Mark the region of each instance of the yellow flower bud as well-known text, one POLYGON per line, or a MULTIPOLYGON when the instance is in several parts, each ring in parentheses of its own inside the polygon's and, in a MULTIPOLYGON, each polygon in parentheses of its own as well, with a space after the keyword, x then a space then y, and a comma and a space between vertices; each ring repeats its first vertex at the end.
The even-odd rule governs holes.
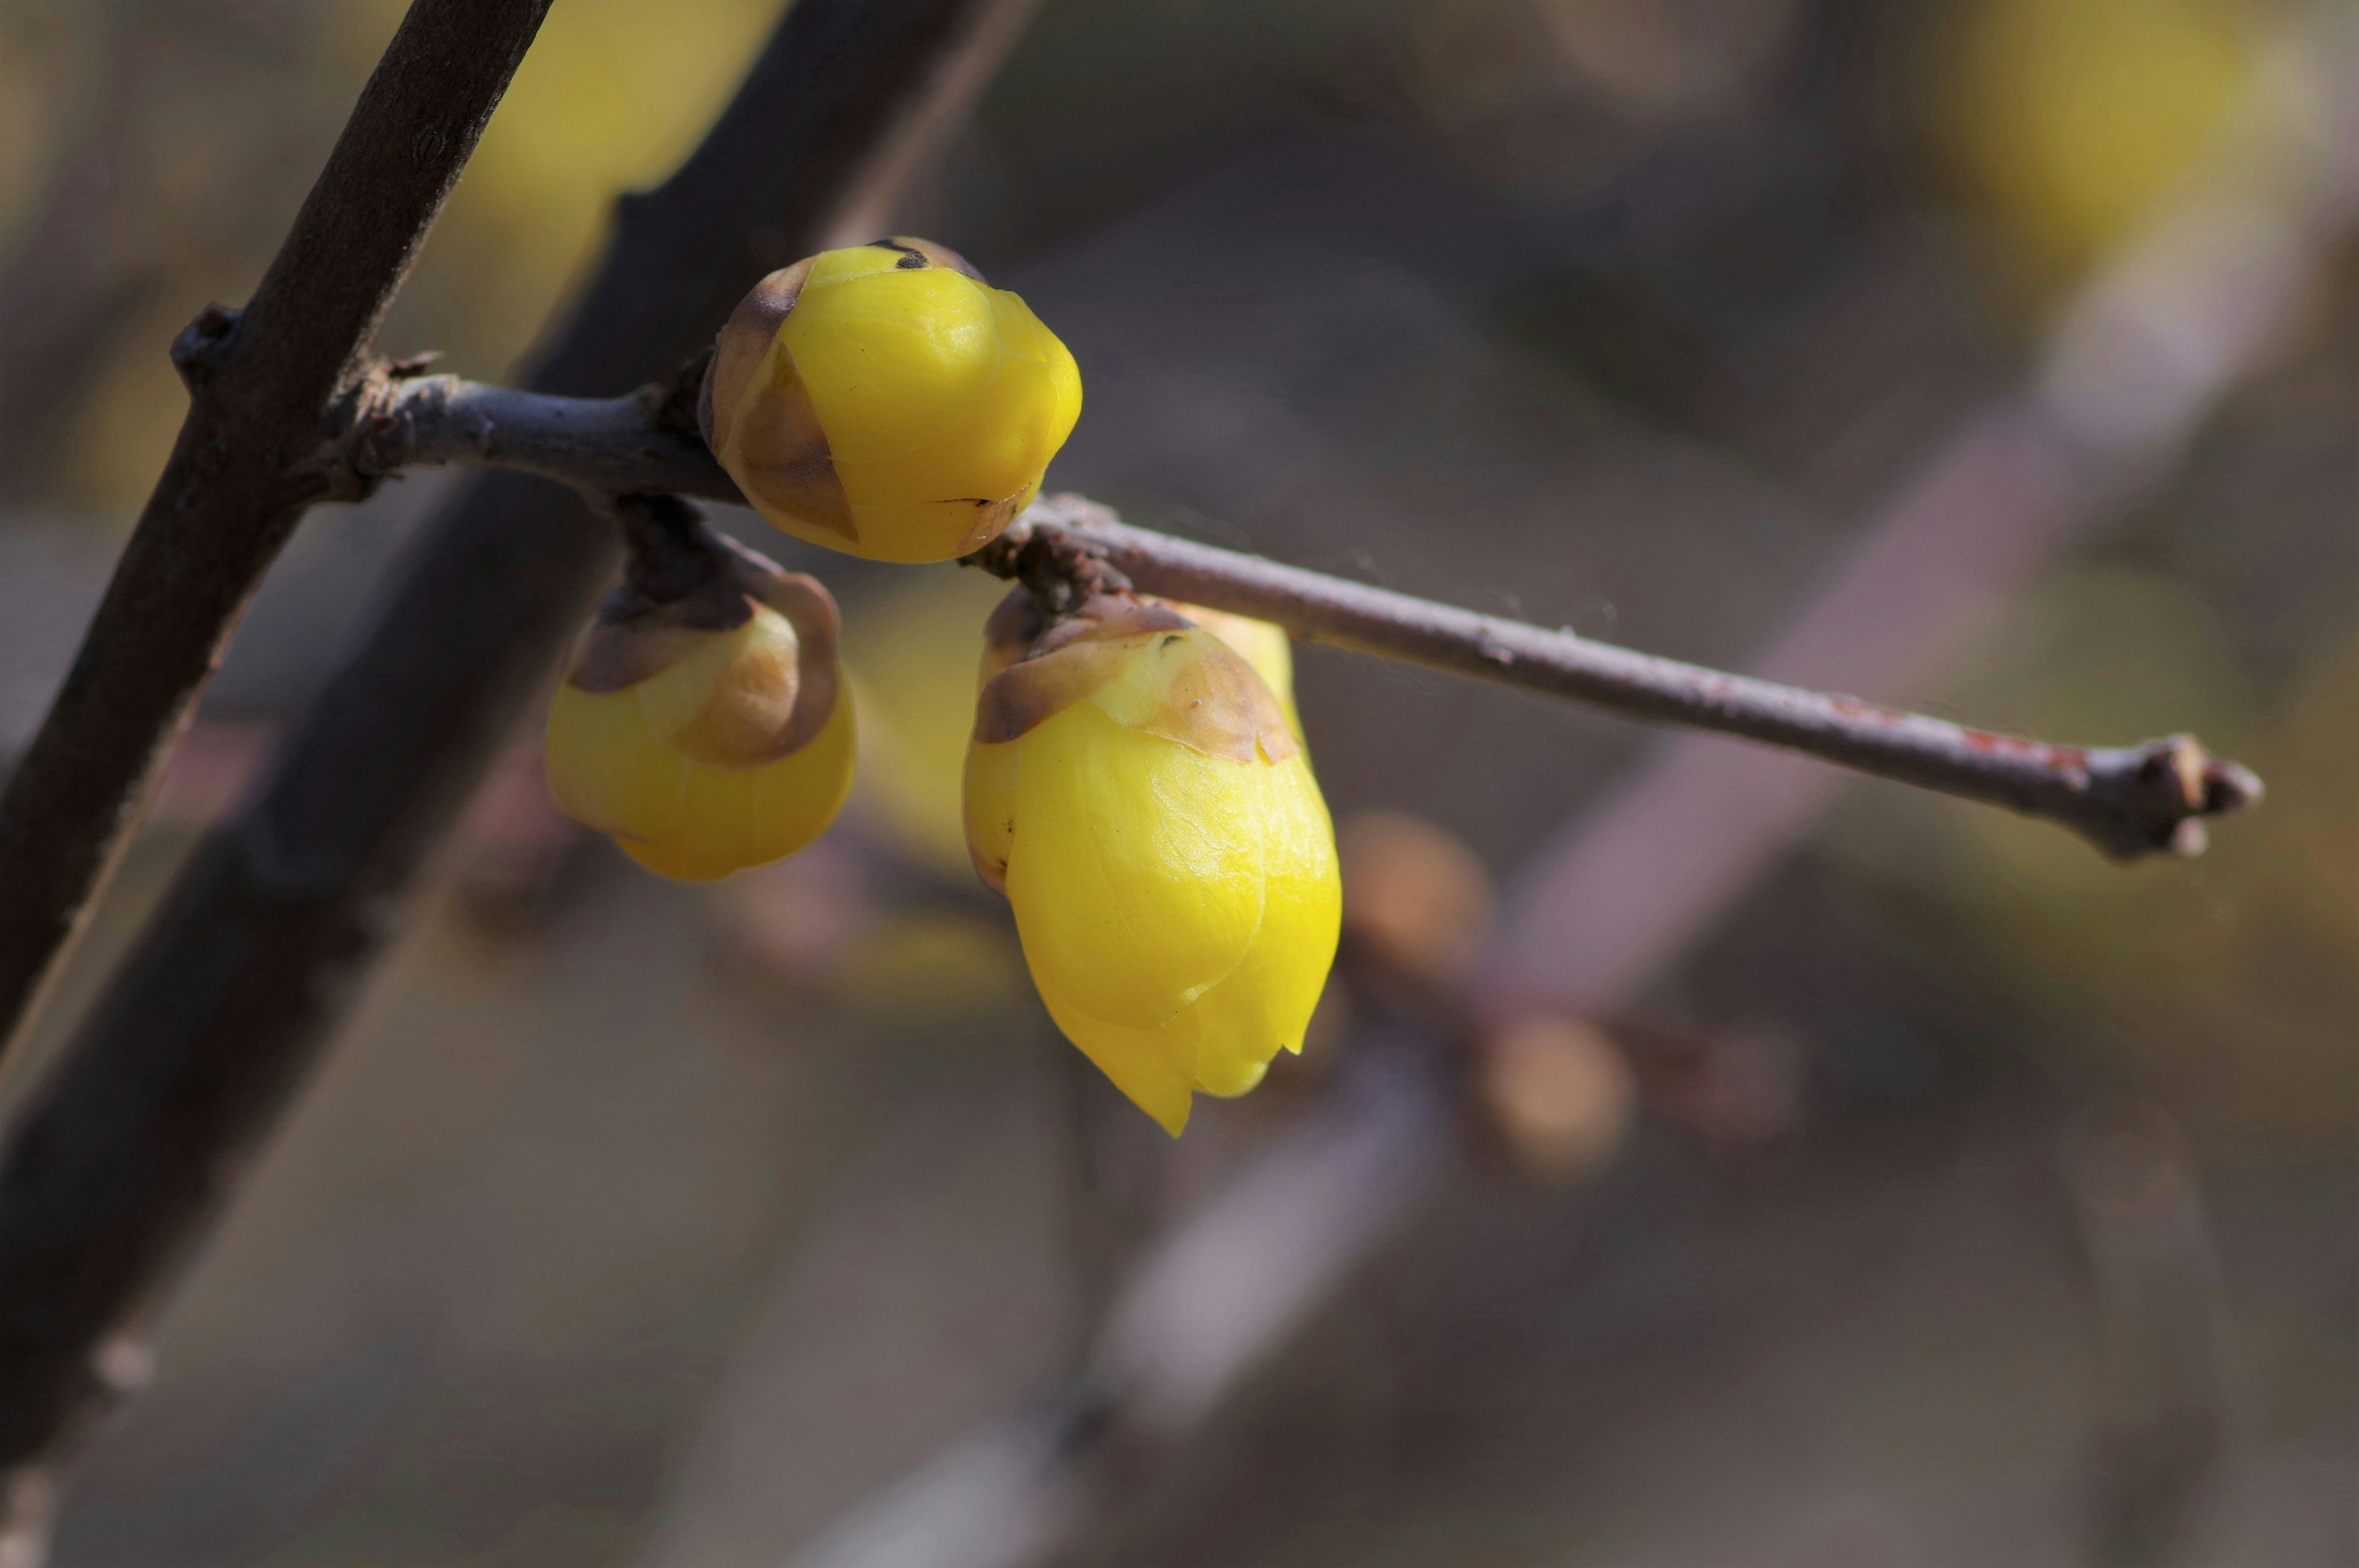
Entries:
POLYGON ((1233 1097, 1254 1087, 1277 1049, 1298 1050, 1336 952, 1341 895, 1332 821, 1306 758, 1272 690, 1226 643, 1161 605, 1103 597, 1038 637, 1038 615, 1019 589, 992 619, 965 784, 969 847, 984 879, 1009 897, 1034 983, 1060 1028, 1132 1099, 1175 1136, 1184 1128, 1195 1090, 1233 1097))
POLYGON ((782 858, 810 843, 832 821, 851 786, 854 745, 852 704, 836 661, 838 618, 832 599, 821 584, 734 550, 687 593, 658 601, 634 585, 616 591, 582 635, 550 709, 545 767, 554 800, 571 817, 612 836, 633 859, 667 877, 701 881, 782 858))
POLYGON ((1081 410, 1081 380, 1071 355, 1016 294, 990 287, 962 257, 930 242, 897 238, 823 253, 769 276, 745 298, 723 329, 703 389, 699 418, 707 442, 756 511, 780 530, 806 541, 874 559, 911 563, 949 559, 985 545, 1034 497, 1047 464, 1069 436, 1081 410))

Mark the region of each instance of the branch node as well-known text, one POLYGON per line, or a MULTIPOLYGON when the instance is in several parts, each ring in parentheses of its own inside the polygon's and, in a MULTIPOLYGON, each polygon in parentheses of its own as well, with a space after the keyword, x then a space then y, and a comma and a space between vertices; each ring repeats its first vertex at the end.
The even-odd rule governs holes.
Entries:
POLYGON ((669 383, 651 383, 638 394, 648 407, 652 421, 658 427, 691 437, 700 442, 703 439, 699 416, 699 406, 706 377, 714 358, 715 348, 710 345, 683 363, 669 383))
POLYGON ((659 603, 685 597, 729 568, 734 553, 726 541, 711 529, 700 509, 670 494, 629 494, 603 499, 600 504, 617 523, 626 553, 624 584, 615 591, 659 603))
POLYGON ((2180 857, 2199 856, 2209 846, 2204 818, 2248 809, 2261 800, 2266 791, 2259 777, 2242 764, 2215 757, 2193 736, 2180 733, 2117 751, 2093 752, 2076 806, 2059 814, 2110 856, 2127 860, 2158 850, 2180 857))
POLYGON ((242 310, 215 303, 207 305, 174 341, 169 351, 172 362, 191 395, 207 390, 225 366, 234 344, 237 329, 243 318, 242 310))
POLYGON ((1064 524, 1065 519, 1053 511, 1039 520, 1050 526, 1033 527, 1031 518, 1050 503, 1043 503, 1028 511, 991 543, 960 560, 1002 579, 1021 583, 1050 621, 1069 615, 1094 597, 1134 590, 1131 579, 1112 566, 1091 543, 1076 537, 1064 524))
POLYGON ((394 361, 370 360, 350 391, 330 406, 330 427, 307 470, 322 482, 325 500, 352 503, 366 500, 386 478, 395 476, 416 459, 415 401, 460 385, 456 377, 426 375, 427 368, 441 357, 438 351, 394 361))

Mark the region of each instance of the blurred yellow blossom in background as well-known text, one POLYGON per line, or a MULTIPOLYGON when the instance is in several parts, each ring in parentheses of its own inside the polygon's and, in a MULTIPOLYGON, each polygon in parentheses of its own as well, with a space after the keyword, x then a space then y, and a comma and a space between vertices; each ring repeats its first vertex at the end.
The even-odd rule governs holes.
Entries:
POLYGON ((1946 148, 1987 200, 2012 247, 2036 276, 2070 276, 2100 257, 2153 212, 2199 161, 2227 116, 2252 68, 2252 49, 2234 0, 1979 0, 1944 57, 1946 148))
POLYGON ((985 619, 1007 591, 1005 584, 974 569, 940 569, 895 574, 888 590, 854 605, 844 628, 846 659, 858 692, 864 723, 864 762, 854 800, 870 819, 881 825, 897 849, 929 870, 963 883, 973 875, 963 827, 962 783, 973 718, 973 691, 964 677, 985 619))
MULTIPOLYGON (((782 6, 777 0, 669 0, 655 8, 639 0, 568 0, 553 7, 424 253, 425 283, 457 317, 432 346, 452 348, 456 369, 498 379, 524 351, 604 230, 615 195, 658 182, 688 154, 739 79, 782 6)), ((396 0, 377 0, 348 19, 342 52, 356 60, 371 60, 406 6, 396 0)))

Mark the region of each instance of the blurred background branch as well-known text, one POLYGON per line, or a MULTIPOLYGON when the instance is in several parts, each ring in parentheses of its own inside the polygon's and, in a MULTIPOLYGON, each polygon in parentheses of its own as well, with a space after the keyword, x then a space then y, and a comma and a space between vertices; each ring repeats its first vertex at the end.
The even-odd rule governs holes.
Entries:
MULTIPOLYGON (((2351 108, 2359 69, 2349 27, 2328 9, 2286 25, 2198 180, 2062 307, 2027 384, 1965 413, 1870 519, 1819 594, 1770 641, 1750 666, 1768 680, 1899 694, 1927 687, 1973 633, 2077 536, 2120 513, 2169 475, 2208 408, 2273 349, 2346 232, 2359 189, 2351 108)), ((1823 811, 1843 781, 1830 772, 1690 740, 1658 747, 1520 872, 1511 896, 1525 914, 1493 979, 1513 994, 1578 1007, 1641 985, 1823 811)))
MULTIPOLYGON (((338 423, 334 406, 359 387, 377 328, 545 15, 549 0, 505 0, 490 5, 419 0, 371 78, 284 244, 243 313, 211 307, 174 342, 173 360, 192 394, 187 421, 56 701, 0 795, 0 1054, 13 1046, 140 818, 171 746, 193 712, 238 617, 303 514, 326 490, 307 461, 321 430, 338 423)), ((0 1468, 19 1446, 0 1435, 0 1468)))
MULTIPOLYGON (((392 925, 418 871, 485 770, 543 669, 611 568, 618 546, 570 503, 495 490, 460 503, 391 597, 376 641, 359 651, 243 816, 200 853, 106 1000, 15 1117, 0 1156, 0 1447, 11 1552, 37 1562, 64 1450, 139 1379, 141 1322, 234 1194, 236 1176, 273 1128, 392 925)), ((953 122, 1026 12, 1015 0, 816 0, 793 7, 701 147, 664 186, 623 203, 619 237, 530 379, 542 391, 643 382, 710 335, 775 245, 790 255, 819 247, 846 202, 873 192, 878 157, 910 167, 907 127, 953 122)), ((474 113, 359 147, 379 130, 369 96, 355 114, 353 153, 401 158, 456 145, 451 162, 423 161, 437 202, 531 34, 527 25, 506 49, 472 49, 435 34, 440 14, 427 5, 398 35, 379 81, 417 82, 424 49, 449 93, 477 90, 474 113)), ((63 838, 95 806, 124 834, 136 802, 106 807, 114 782, 102 755, 77 775, 82 818, 23 817, 5 846, 63 838)), ((55 917, 92 890, 11 880, 8 903, 55 917)), ((12 779, 11 807, 40 804, 56 782, 39 741, 12 779)), ((315 409, 276 446, 310 454, 320 425, 315 409)), ((72 681, 57 711, 76 718, 105 693, 72 681)), ((171 624, 201 622, 208 606, 179 583, 171 624)), ((541 5, 477 12, 476 26, 538 20, 541 5)), ((158 764, 173 726, 147 725, 140 754, 158 764)), ((355 329, 374 326, 397 270, 382 278, 355 329)), ((92 645, 120 658, 114 621, 103 608, 92 645)), ((248 579, 209 629, 214 654, 248 579)), ((343 190, 336 161, 321 180, 338 201, 375 189, 343 190)), ((299 220, 293 256, 316 254, 299 220)), ((136 711, 106 716, 127 731, 142 728, 136 711)), ((281 538, 318 485, 285 511, 281 538)), ((266 281, 254 319, 271 325, 266 281)))

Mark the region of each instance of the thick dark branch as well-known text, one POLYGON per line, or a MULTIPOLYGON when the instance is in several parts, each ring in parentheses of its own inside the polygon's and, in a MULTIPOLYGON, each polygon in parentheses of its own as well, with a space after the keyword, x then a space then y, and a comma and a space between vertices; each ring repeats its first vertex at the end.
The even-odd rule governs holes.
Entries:
POLYGON ((417 0, 370 81, 271 267, 243 313, 210 307, 172 348, 193 397, 187 419, 60 694, 0 797, 0 1050, 15 1038, 108 873, 245 605, 306 507, 328 492, 328 479, 311 460, 323 437, 350 418, 344 405, 362 384, 375 330, 544 16, 550 0, 417 0))
POLYGON ((2045 744, 1640 653, 1131 527, 1081 497, 1055 496, 1039 503, 974 561, 1000 577, 1018 577, 1027 550, 1061 549, 1104 561, 1142 590, 1273 621, 1298 637, 1589 703, 1636 719, 1711 730, 1785 747, 1875 774, 2052 819, 2083 834, 2107 853, 2125 860, 2161 849, 2193 855, 2205 844, 2201 818, 2245 808, 2261 798, 2261 781, 2242 765, 2214 759, 2190 735, 2128 747, 2089 749, 2045 744))
MULTIPOLYGON (((2053 746, 1652 655, 1131 527, 1081 497, 1055 496, 1038 503, 973 562, 1004 578, 1068 577, 1103 561, 1140 589, 1272 621, 1300 638, 1593 704, 1636 719, 1714 730, 1785 747, 1875 774, 2049 818, 2078 830, 2107 853, 2125 860, 2163 849, 2191 855, 2204 847, 2203 817, 2245 808, 2261 798, 2261 782, 2240 764, 2212 759, 2191 736, 2103 750, 2053 746)), ((591 490, 665 492, 737 503, 738 491, 694 435, 659 415, 688 401, 678 387, 599 402, 547 397, 438 377, 387 384, 346 460, 372 475, 411 464, 467 463, 522 469, 591 490)))
POLYGON ((364 483, 413 466, 492 467, 533 473, 591 493, 669 493, 743 504, 743 495, 703 443, 690 416, 667 417, 668 410, 693 406, 693 399, 653 385, 630 395, 601 399, 562 397, 491 386, 444 374, 408 380, 386 373, 376 383, 357 426, 336 460, 364 483))
MULTIPOLYGON (((138 1364, 139 1309, 155 1301, 228 1201, 407 909, 423 864, 479 783, 619 558, 614 532, 565 492, 516 476, 487 475, 437 519, 379 606, 375 628, 289 735, 255 798, 199 849, 133 955, 17 1116, 0 1152, 0 1541, 34 1513, 58 1449, 112 1400, 138 1364)), ((736 298, 767 269, 826 243, 844 202, 875 189, 878 150, 905 148, 908 124, 941 124, 1003 49, 1030 0, 796 0, 730 106, 687 164, 658 190, 626 201, 613 248, 531 378, 541 392, 612 394, 661 376, 712 338, 736 298)), ((345 457, 350 422, 305 425, 300 453, 348 484, 363 475, 345 457)), ((487 0, 451 0, 444 9, 492 9, 487 0)), ((371 406, 386 383, 364 376, 371 406)))

